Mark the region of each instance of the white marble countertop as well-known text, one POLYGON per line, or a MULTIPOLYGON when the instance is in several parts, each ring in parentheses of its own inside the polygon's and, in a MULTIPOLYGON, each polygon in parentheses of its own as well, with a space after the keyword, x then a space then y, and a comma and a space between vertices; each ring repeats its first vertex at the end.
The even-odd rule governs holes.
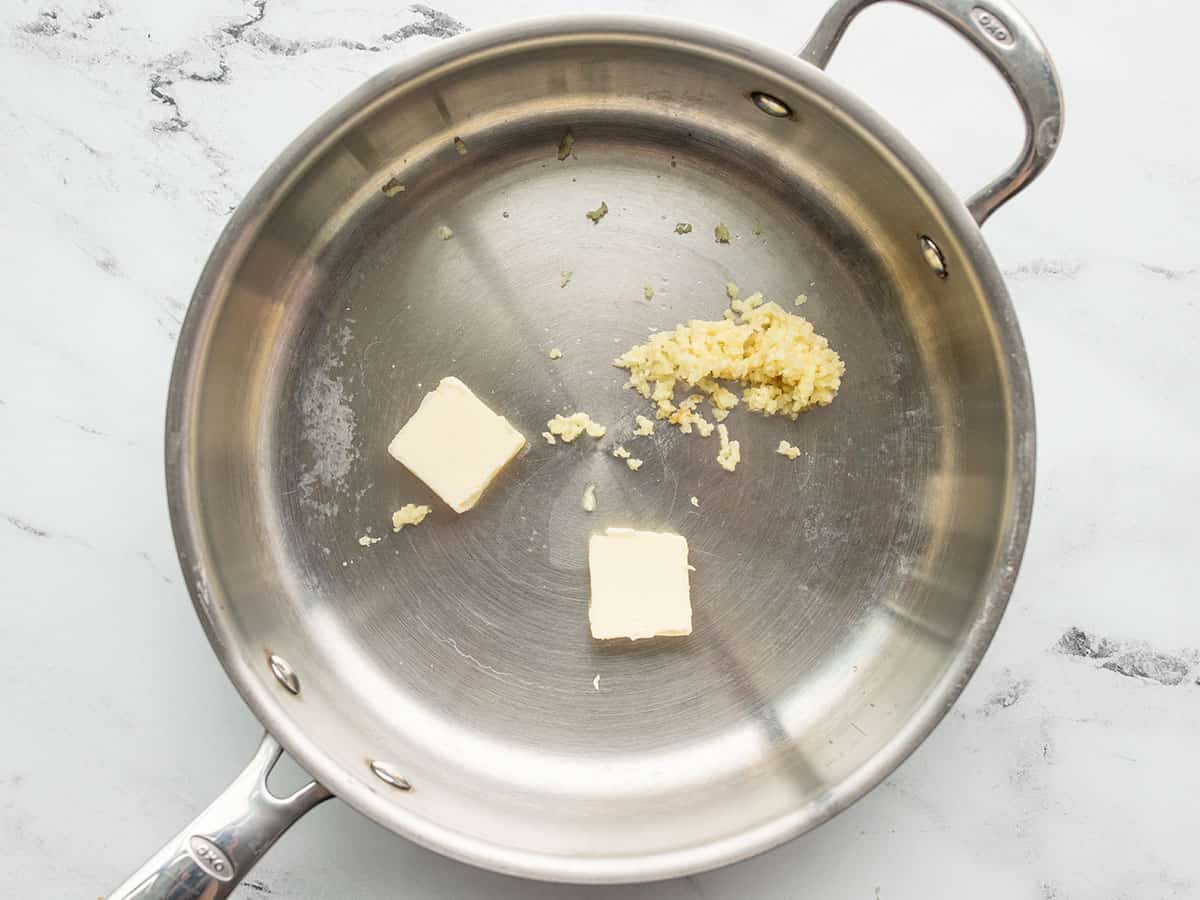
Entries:
MULTIPOLYGON (((988 223, 985 232, 1009 280, 1034 370, 1040 436, 1037 506, 1025 561, 1006 619, 980 670, 946 722, 887 783, 825 827, 761 858, 705 875, 651 887, 589 889, 527 883, 471 869, 405 843, 337 802, 325 804, 290 832, 238 892, 244 898, 828 898, 1159 898, 1200 896, 1196 801, 1200 794, 1200 597, 1194 576, 1200 503, 1200 114, 1193 94, 1200 6, 1179 3, 1085 4, 1070 0, 1022 0, 1057 60, 1069 107, 1062 151, 1041 180, 988 223)), ((10 0, 0 12, 0 266, 6 285, 0 305, 0 710, 0 864, 6 897, 89 897, 105 893, 208 801, 246 761, 261 731, 211 655, 178 574, 164 498, 161 439, 166 386, 177 333, 195 277, 229 212, 266 164, 311 118, 366 77, 456 31, 571 8, 561 0, 444 0, 443 12, 375 0, 186 0, 10 0)), ((830 70, 894 120, 965 195, 1008 162, 1020 140, 1016 112, 1000 81, 951 34, 909 9, 872 9, 853 30, 830 70)), ((822 2, 587 0, 592 9, 659 12, 737 31, 787 49, 799 47, 823 10, 822 2)))

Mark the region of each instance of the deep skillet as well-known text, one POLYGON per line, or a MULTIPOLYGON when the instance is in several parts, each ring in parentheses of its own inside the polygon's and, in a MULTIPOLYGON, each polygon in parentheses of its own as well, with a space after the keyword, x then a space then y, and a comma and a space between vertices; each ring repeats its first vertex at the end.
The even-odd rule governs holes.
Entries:
POLYGON ((1034 479, 1034 416, 1027 362, 1010 300, 978 225, 1036 175, 1054 153, 1063 118, 1056 74, 1034 30, 1003 0, 919 0, 973 43, 1008 79, 1026 116, 1027 142, 1014 166, 964 205, 895 130, 821 71, 846 26, 868 0, 843 0, 827 16, 799 59, 731 36, 676 23, 616 17, 551 20, 465 36, 374 78, 317 121, 263 175, 231 219, 200 278, 179 342, 167 414, 167 481, 177 548, 198 615, 222 664, 269 734, 251 764, 222 797, 111 897, 223 897, 295 818, 333 793, 399 835, 466 862, 520 876, 578 882, 623 882, 681 876, 750 856, 828 820, 885 778, 938 723, 977 665, 1004 611, 1027 535, 1034 479), (609 360, 655 327, 721 315, 726 279, 784 301, 806 292, 805 313, 844 356, 848 372, 836 403, 792 422, 736 411, 729 424, 743 445, 743 466, 732 475, 716 467, 714 442, 660 430, 638 450, 646 465, 633 474, 596 444, 549 447, 536 438, 554 412, 584 409, 623 438, 644 406, 609 360), (424 390, 454 373, 534 440, 472 511, 459 517, 440 504, 426 523, 393 536, 385 528, 391 509, 432 496, 383 451, 424 390), (586 536, 609 523, 678 530, 691 542, 695 631, 688 639, 600 644, 587 636, 586 536), (282 746, 316 779, 292 798, 272 798, 263 781, 282 746), (589 517, 578 502, 585 483, 599 484, 600 508, 589 517), (795 464, 771 453, 781 437, 803 449, 795 464), (555 149, 569 129, 576 155, 560 162, 555 149), (604 199, 611 213, 595 226, 583 214, 604 199), (367 549, 356 542, 369 526, 386 540, 367 549), (731 227, 732 244, 713 241, 718 221, 731 227))

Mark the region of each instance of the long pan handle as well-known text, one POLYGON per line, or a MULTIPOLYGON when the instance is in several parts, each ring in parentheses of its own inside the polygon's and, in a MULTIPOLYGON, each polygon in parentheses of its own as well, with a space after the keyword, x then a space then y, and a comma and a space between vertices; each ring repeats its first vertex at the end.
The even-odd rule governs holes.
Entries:
POLYGON ((286 798, 275 797, 268 789, 265 781, 283 750, 270 735, 265 735, 250 763, 216 800, 109 896, 107 900, 215 900, 228 897, 259 859, 291 825, 312 808, 332 796, 325 788, 313 781, 286 798))
MULTIPOLYGON (((1061 85, 1052 60, 1035 30, 1008 0, 900 0, 933 15, 954 28, 993 64, 1011 88, 1021 109, 1026 125, 1025 143, 1017 160, 1002 174, 968 200, 966 205, 979 226, 999 207, 1033 181, 1054 155, 1060 140, 1064 115, 1061 85)), ((859 12, 880 0, 838 0, 824 17, 799 57, 824 69, 852 20, 859 12)))

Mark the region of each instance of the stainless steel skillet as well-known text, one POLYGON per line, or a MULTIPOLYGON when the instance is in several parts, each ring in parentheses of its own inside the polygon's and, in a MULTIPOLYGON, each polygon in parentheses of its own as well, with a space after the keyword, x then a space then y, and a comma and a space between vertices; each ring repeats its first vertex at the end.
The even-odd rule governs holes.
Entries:
POLYGON ((821 71, 849 21, 867 2, 838 2, 798 60, 728 35, 649 19, 571 18, 470 35, 373 79, 311 126, 262 177, 231 220, 200 279, 180 340, 167 414, 168 491, 179 554, 200 620, 228 673, 269 733, 250 765, 222 796, 112 897, 224 897, 295 818, 333 793, 398 834, 467 862, 526 877, 582 882, 643 881, 695 872, 761 852, 828 819, 888 775, 938 723, 980 660, 1009 596, 1027 533, 1034 476, 1034 422, 1027 363, 1009 298, 977 225, 1035 176, 1053 154, 1063 120, 1056 74, 1036 34, 1007 2, 916 1, 966 36, 1010 81, 1027 119, 1027 142, 1013 167, 964 206, 899 134, 821 71), (634 474, 606 451, 645 409, 609 361, 652 329, 721 314, 726 280, 781 300, 807 293, 805 313, 842 353, 848 370, 838 401, 793 423, 736 411, 728 422, 744 453, 736 474, 716 467, 714 441, 659 431, 636 445, 646 465, 634 474), (460 377, 534 440, 473 511, 458 517, 439 503, 425 525, 390 534, 390 511, 433 496, 383 451, 425 390, 449 373, 460 377), (612 644, 587 636, 586 536, 611 523, 680 531, 692 547, 695 632, 687 639, 612 644), (552 414, 579 409, 610 426, 605 442, 549 447, 536 438, 552 414), (263 780, 283 746, 317 779, 293 797, 273 798, 263 780), (600 508, 588 516, 578 502, 586 483, 596 483, 600 508), (781 437, 804 451, 794 463, 772 453, 781 437), (583 215, 605 201, 610 214, 596 225, 583 215), (712 239, 718 222, 734 232, 729 245, 712 239), (556 158, 569 130, 575 155, 556 158))

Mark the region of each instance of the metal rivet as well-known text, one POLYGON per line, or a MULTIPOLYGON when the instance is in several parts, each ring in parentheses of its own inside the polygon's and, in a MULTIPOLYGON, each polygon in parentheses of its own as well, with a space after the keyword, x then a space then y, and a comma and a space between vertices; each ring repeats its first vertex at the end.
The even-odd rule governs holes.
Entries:
POLYGON ((300 694, 300 681, 288 662, 279 655, 272 653, 268 657, 270 668, 276 679, 292 694, 300 694))
POLYGON ((761 92, 756 91, 750 95, 752 100, 759 109, 765 113, 773 117, 783 118, 791 116, 792 112, 789 106, 774 96, 761 92))
POLYGON ((926 262, 938 277, 944 279, 948 277, 948 271, 943 253, 934 241, 923 234, 920 238, 921 253, 926 262))
POLYGON ((385 764, 378 761, 370 761, 370 767, 372 771, 376 776, 389 785, 399 790, 406 791, 412 790, 412 785, 408 780, 394 772, 392 769, 385 764))

